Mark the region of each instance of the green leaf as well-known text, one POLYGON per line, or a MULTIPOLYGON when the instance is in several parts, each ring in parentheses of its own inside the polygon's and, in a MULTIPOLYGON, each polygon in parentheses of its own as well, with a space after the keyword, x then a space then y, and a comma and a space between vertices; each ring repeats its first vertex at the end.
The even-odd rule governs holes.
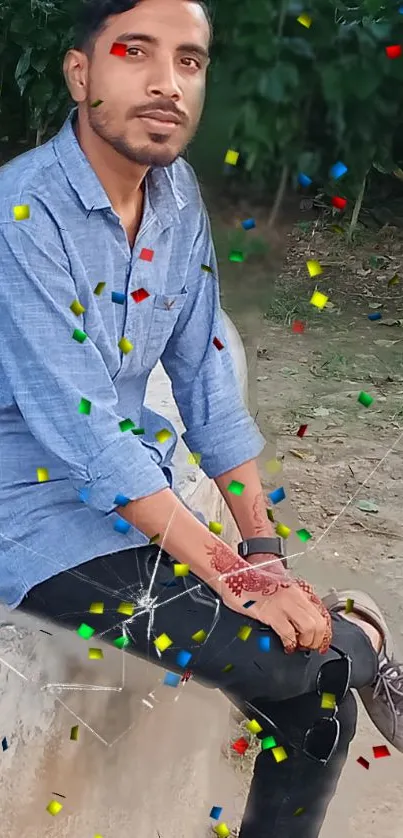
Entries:
POLYGON ((28 47, 22 55, 21 55, 15 70, 15 78, 18 82, 19 76, 24 76, 27 72, 30 66, 31 57, 32 51, 32 47, 28 47))
POLYGON ((45 69, 49 62, 50 58, 49 54, 42 52, 44 53, 39 53, 35 55, 31 58, 31 65, 38 73, 42 73, 44 69, 45 69))

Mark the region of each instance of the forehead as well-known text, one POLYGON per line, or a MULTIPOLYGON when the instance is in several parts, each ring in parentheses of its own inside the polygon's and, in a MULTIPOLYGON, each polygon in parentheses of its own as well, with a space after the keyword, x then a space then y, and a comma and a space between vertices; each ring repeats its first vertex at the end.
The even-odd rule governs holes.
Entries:
POLYGON ((198 3, 190 0, 142 0, 135 7, 121 14, 111 16, 108 21, 104 33, 106 37, 113 35, 114 38, 129 32, 134 32, 160 38, 176 40, 195 40, 203 46, 208 46, 210 39, 210 31, 209 24, 203 9, 198 3))

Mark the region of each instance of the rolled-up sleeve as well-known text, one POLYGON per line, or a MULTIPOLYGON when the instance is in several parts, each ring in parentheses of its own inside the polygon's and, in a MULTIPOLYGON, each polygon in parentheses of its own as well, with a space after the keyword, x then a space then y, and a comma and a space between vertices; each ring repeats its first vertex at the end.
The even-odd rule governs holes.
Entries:
POLYGON ((265 441, 244 404, 224 324, 220 303, 217 263, 207 211, 202 204, 199 227, 192 251, 187 280, 187 299, 161 360, 171 381, 173 394, 186 430, 182 437, 190 451, 201 455, 200 466, 208 476, 213 478, 259 455, 265 446, 265 441), (213 273, 203 270, 202 265, 210 267, 213 273))
MULTIPOLYGON (((101 354, 89 334, 83 344, 72 338, 75 328, 85 332, 83 316, 76 317, 69 308, 78 295, 68 261, 57 230, 49 234, 35 229, 28 223, 4 224, 0 229, 0 275, 1 364, 17 405, 32 435, 43 447, 66 465, 73 486, 79 492, 85 489, 85 501, 94 508, 109 514, 116 506, 115 499, 118 494, 134 500, 168 487, 168 482, 137 437, 130 432, 123 433, 118 424, 126 418, 117 414, 118 397, 112 380, 101 354), (91 403, 89 415, 79 411, 83 398, 91 403)), ((27 482, 37 480, 37 475, 26 474, 27 482)), ((38 463, 38 468, 47 467, 45 463, 38 463)))

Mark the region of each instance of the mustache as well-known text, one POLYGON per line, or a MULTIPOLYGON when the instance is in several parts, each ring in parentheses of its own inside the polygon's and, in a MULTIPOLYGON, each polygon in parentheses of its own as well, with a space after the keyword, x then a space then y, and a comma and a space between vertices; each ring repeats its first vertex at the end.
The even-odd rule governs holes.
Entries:
POLYGON ((161 101, 156 101, 147 105, 142 108, 138 107, 131 109, 128 113, 128 118, 130 119, 142 116, 146 116, 149 112, 158 110, 159 111, 170 114, 174 114, 179 119, 183 122, 187 119, 186 115, 181 111, 170 101, 166 101, 160 100, 161 101))

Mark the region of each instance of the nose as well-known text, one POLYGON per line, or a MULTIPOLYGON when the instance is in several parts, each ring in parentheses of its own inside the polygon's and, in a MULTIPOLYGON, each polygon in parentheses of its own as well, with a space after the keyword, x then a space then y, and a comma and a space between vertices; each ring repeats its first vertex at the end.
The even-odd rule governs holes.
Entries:
POLYGON ((181 90, 179 86, 177 73, 175 70, 175 63, 171 56, 167 55, 162 55, 154 60, 150 73, 150 78, 148 86, 148 93, 151 98, 168 98, 177 103, 182 97, 181 90))

